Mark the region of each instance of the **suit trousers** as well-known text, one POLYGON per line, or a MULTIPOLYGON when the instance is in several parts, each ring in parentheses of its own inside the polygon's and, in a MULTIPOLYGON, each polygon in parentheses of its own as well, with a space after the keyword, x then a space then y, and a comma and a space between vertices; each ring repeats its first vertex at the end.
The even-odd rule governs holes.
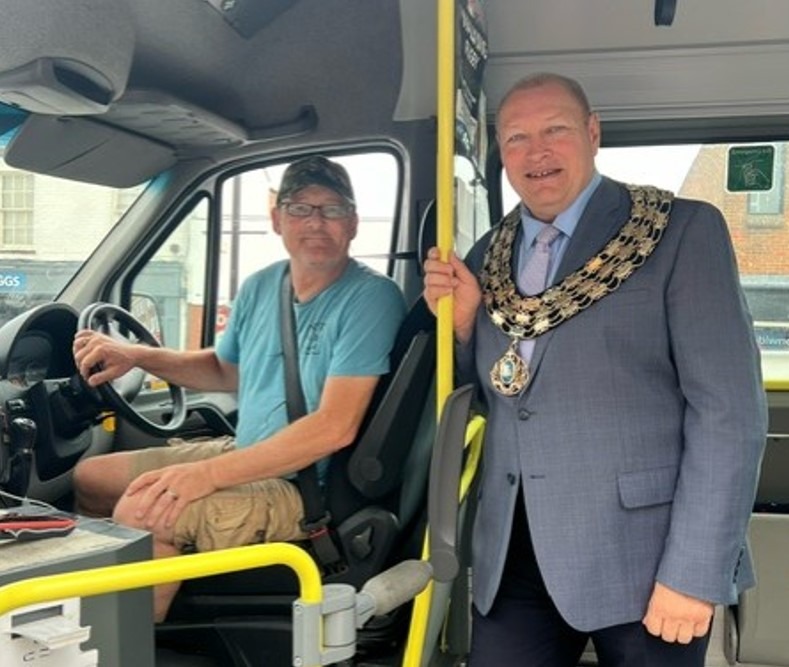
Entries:
POLYGON ((489 667, 495 665, 505 667, 576 667, 587 643, 590 639, 594 645, 600 667, 703 667, 709 636, 696 639, 687 645, 666 642, 649 634, 640 621, 587 632, 578 631, 566 623, 557 610, 544 584, 535 557, 523 503, 517 502, 505 569, 500 588, 493 606, 485 617, 473 609, 470 667, 489 667))

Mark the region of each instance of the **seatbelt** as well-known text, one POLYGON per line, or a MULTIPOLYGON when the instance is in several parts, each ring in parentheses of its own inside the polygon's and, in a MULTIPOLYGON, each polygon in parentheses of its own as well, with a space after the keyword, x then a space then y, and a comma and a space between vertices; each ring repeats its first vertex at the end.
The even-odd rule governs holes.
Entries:
MULTIPOLYGON (((325 508, 323 496, 318 479, 317 466, 314 462, 298 472, 298 482, 304 506, 304 517, 300 523, 300 528, 308 535, 319 563, 329 572, 335 572, 344 568, 345 564, 332 538, 329 527, 331 515, 325 508)), ((282 279, 280 297, 281 340, 283 350, 287 413, 290 424, 307 413, 301 382, 298 360, 298 346, 295 328, 295 318, 293 306, 293 290, 288 267, 286 267, 282 279)))

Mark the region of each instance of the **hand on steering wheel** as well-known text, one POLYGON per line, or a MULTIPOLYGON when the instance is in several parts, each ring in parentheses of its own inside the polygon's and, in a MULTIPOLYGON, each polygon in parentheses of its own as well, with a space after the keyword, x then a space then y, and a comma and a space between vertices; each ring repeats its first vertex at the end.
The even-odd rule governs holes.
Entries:
MULTIPOLYGON (((141 389, 146 374, 142 369, 121 367, 120 373, 114 373, 115 378, 95 386, 95 390, 106 405, 131 423, 150 434, 166 437, 174 435, 182 427, 186 414, 186 401, 185 392, 182 387, 168 383, 169 391, 172 402, 172 417, 164 424, 150 420, 131 404, 141 389)), ((138 320, 126 310, 113 304, 98 302, 87 307, 81 312, 78 323, 79 330, 86 329, 102 333, 114 339, 128 343, 140 343, 155 347, 161 346, 155 336, 138 320)))

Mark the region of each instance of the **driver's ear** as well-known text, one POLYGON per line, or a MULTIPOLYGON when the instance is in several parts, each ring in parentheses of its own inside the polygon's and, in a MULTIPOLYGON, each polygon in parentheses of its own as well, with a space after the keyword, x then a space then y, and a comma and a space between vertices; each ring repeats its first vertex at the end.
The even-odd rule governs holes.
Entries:
POLYGON ((270 211, 270 215, 272 222, 272 228, 276 234, 281 235, 281 210, 277 206, 273 206, 270 211))

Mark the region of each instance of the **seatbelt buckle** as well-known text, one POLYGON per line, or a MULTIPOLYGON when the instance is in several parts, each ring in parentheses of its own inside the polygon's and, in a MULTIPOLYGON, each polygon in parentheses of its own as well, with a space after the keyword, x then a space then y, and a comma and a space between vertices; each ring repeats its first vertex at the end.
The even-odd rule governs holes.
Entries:
POLYGON ((301 520, 300 527, 308 536, 316 559, 326 575, 340 574, 346 571, 348 567, 335 544, 329 528, 331 517, 330 512, 325 512, 323 516, 313 521, 301 520))
POLYGON ((311 538, 320 536, 321 534, 328 533, 328 526, 332 518, 330 513, 326 511, 323 516, 313 521, 308 521, 306 517, 302 519, 299 523, 301 530, 311 538))

